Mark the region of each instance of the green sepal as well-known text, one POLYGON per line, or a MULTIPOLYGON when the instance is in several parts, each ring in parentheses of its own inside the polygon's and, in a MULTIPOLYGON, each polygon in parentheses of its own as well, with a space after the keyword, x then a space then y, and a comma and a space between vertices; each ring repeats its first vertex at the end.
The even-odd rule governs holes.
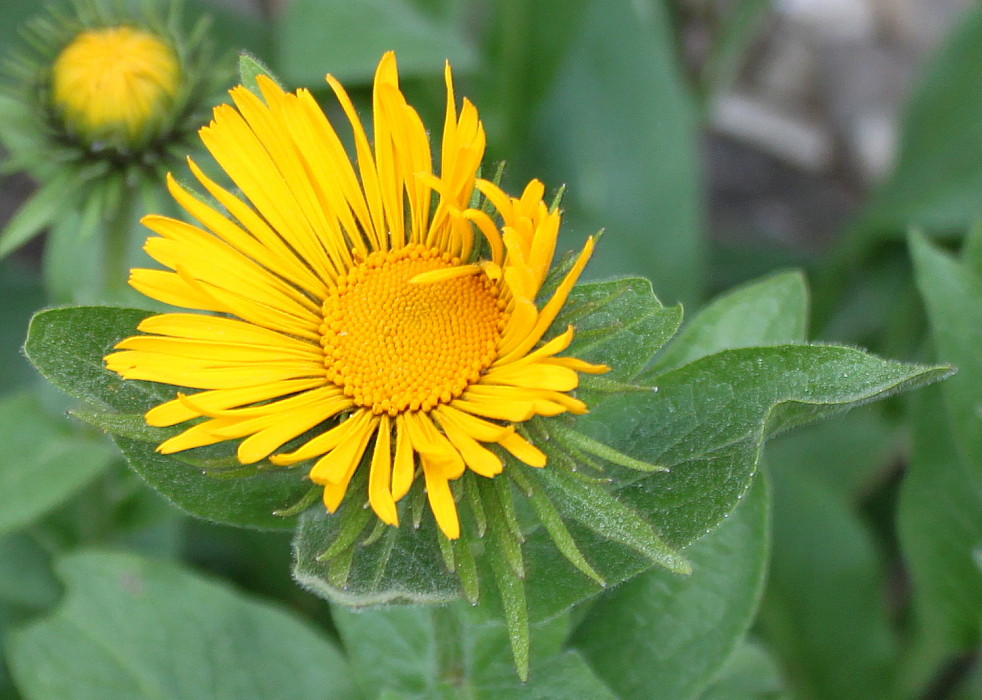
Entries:
POLYGON ((570 325, 575 326, 575 335, 565 355, 608 366, 612 369, 603 376, 609 380, 626 382, 637 376, 661 347, 674 335, 682 321, 682 306, 664 307, 655 296, 650 281, 640 278, 624 278, 609 281, 579 284, 570 293, 566 303, 546 335, 547 338, 560 334, 570 325))
POLYGON ((522 468, 517 466, 508 471, 509 476, 527 496, 535 511, 539 520, 545 528, 556 547, 577 569, 592 579, 602 587, 606 587, 606 582, 587 561, 577 546, 575 541, 571 534, 564 524, 558 511, 549 499, 526 477, 522 468))
POLYGON ((691 574, 691 566, 685 558, 666 543, 638 513, 620 501, 606 489, 588 486, 575 476, 561 469, 544 469, 532 477, 560 511, 606 539, 626 545, 643 555, 653 564, 662 566, 678 573, 691 574))
POLYGON ((542 426, 543 431, 573 452, 583 451, 610 463, 640 472, 660 472, 667 471, 666 467, 649 463, 632 457, 616 450, 581 433, 566 427, 556 421, 542 426))
MULTIPOLYGON (((495 479, 490 482, 482 480, 478 485, 483 501, 487 506, 486 510, 489 528, 486 537, 494 543, 497 554, 491 556, 502 556, 511 570, 513 576, 520 579, 525 577, 525 568, 522 551, 522 544, 524 538, 513 519, 514 515, 509 516, 508 508, 503 504, 502 494, 507 492, 495 482, 502 482, 507 490, 511 487, 506 479, 495 479)), ((510 505, 510 493, 505 497, 510 505)))
POLYGON ((282 89, 283 84, 268 66, 258 58, 245 50, 239 52, 238 59, 238 67, 240 80, 241 84, 258 96, 263 95, 257 81, 257 77, 261 75, 265 76, 271 80, 282 89))
POLYGON ((458 539, 451 543, 453 548, 456 565, 456 573, 465 597, 470 604, 476 605, 480 597, 480 583, 474 555, 472 551, 470 542, 458 539))
POLYGON ((488 543, 488 558, 503 610, 511 648, 517 672, 522 682, 528 679, 530 645, 530 622, 523 576, 516 572, 509 551, 514 541, 502 519, 494 517, 492 508, 492 515, 489 520, 488 543))
POLYGON ((412 503, 422 491, 422 484, 416 484, 399 506, 401 524, 399 528, 388 527, 382 537, 368 545, 358 539, 366 531, 350 525, 342 545, 334 546, 348 517, 368 515, 368 521, 374 516, 370 509, 364 509, 362 503, 352 499, 345 500, 334 515, 319 507, 313 507, 300 515, 293 542, 294 558, 293 574, 298 583, 320 596, 337 603, 357 607, 396 603, 446 603, 462 597, 461 586, 457 578, 447 572, 437 538, 437 529, 431 514, 421 513, 418 529, 411 522, 412 503), (329 575, 332 561, 346 551, 352 554, 351 563, 343 586, 336 585, 329 575), (331 551, 331 557, 323 556, 329 547, 331 551))

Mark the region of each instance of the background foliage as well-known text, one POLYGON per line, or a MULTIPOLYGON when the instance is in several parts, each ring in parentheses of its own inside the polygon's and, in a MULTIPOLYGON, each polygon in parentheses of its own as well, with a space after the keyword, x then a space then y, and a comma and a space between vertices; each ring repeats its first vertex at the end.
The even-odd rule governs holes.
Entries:
MULTIPOLYGON (((251 499, 295 500, 290 482, 253 489, 243 480, 235 497, 193 485, 198 476, 165 457, 137 477, 101 431, 111 429, 124 453, 151 452, 138 415, 154 397, 111 382, 100 366, 82 366, 82 345, 110 345, 116 319, 54 311, 36 318, 28 353, 56 385, 59 370, 77 371, 89 380, 85 407, 43 382, 21 354, 30 315, 47 305, 98 302, 97 283, 85 275, 94 245, 71 240, 71 220, 51 226, 43 252, 38 244, 0 262, 0 698, 128 697, 458 697, 601 698, 972 698, 982 692, 982 416, 982 229, 972 227, 982 215, 982 10, 968 11, 924 72, 905 110, 897 164, 825 251, 807 254, 777 248, 741 256, 709 232, 702 144, 712 97, 736 74, 769 3, 740 0, 725 5, 705 63, 693 70, 684 60, 679 3, 657 0, 467 0, 293 0, 262 16, 188 0, 187 15, 215 14, 212 37, 229 56, 248 48, 290 84, 324 89, 323 74, 330 70, 363 98, 380 53, 396 49, 407 94, 432 126, 442 114, 442 60, 452 60, 461 93, 476 101, 490 137, 489 162, 507 160, 506 185, 541 177, 550 187, 566 183, 563 249, 601 228, 606 230, 588 276, 643 275, 665 306, 641 290, 641 318, 685 304, 686 321, 677 337, 643 366, 668 337, 649 345, 634 374, 662 391, 649 410, 683 414, 637 428, 615 398, 600 405, 582 424, 584 432, 663 461, 702 445, 735 451, 680 463, 669 490, 626 489, 631 503, 643 503, 670 543, 681 545, 695 572, 688 577, 653 568, 601 593, 585 577, 567 586, 530 588, 534 651, 529 683, 516 679, 502 622, 464 604, 355 612, 322 602, 292 582, 289 533, 231 527, 187 516, 145 485, 144 478, 187 511, 254 527, 282 526, 282 520, 249 521, 251 499), (951 363, 960 372, 940 385, 852 411, 772 441, 746 493, 765 436, 928 378, 919 369, 877 361, 860 352, 800 345, 807 339, 851 343, 903 361, 951 363), (46 327, 78 323, 71 348, 43 342, 46 327), (764 266, 768 274, 720 296, 721 281, 745 281, 764 266), (692 506, 711 482, 718 504, 692 506), (712 518, 663 516, 687 508, 712 518)), ((16 27, 37 10, 34 0, 6 0, 0 10, 0 54, 17 44, 16 27)), ((615 553, 602 562, 619 580, 647 568, 615 553)))

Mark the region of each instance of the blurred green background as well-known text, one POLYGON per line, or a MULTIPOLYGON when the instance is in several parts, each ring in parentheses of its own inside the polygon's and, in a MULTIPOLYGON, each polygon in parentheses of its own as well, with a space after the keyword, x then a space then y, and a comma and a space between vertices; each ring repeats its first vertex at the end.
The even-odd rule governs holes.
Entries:
MULTIPOLYGON (((645 275, 664 304, 680 302, 693 312, 721 290, 789 266, 804 268, 812 291, 812 339, 851 343, 907 362, 937 359, 963 366, 957 383, 864 409, 773 442, 765 456, 773 492, 769 578, 749 639, 731 659, 729 682, 698 690, 697 696, 719 698, 982 698, 979 636, 982 631, 982 464, 980 460, 978 341, 982 341, 979 245, 968 246, 957 264, 946 253, 961 250, 967 232, 982 216, 982 11, 968 0, 281 0, 267 2, 187 0, 186 15, 213 14, 212 36, 233 66, 235 51, 246 49, 267 63, 290 86, 311 86, 328 102, 323 76, 330 71, 363 99, 382 51, 396 49, 405 91, 434 131, 443 115, 443 59, 453 63, 458 93, 476 102, 489 136, 488 164, 506 160, 505 182, 512 190, 536 176, 551 190, 565 184, 563 249, 576 247, 588 234, 605 231, 587 276, 645 275), (911 229, 924 235, 915 239, 916 280, 907 241, 911 229), (964 406, 968 418, 945 421, 951 406, 964 406)), ((48 558, 82 543, 117 546, 189 563, 282 602, 333 630, 325 605, 292 584, 287 535, 236 531, 184 518, 164 503, 96 442, 79 445, 72 436, 43 435, 67 451, 36 464, 60 484, 35 508, 46 516, 26 528, 2 493, 17 487, 0 481, 0 627, 30 619, 60 595, 48 558)), ((38 383, 19 351, 30 314, 60 296, 40 275, 46 241, 37 239, 0 264, 0 396, 38 383)), ((16 45, 19 24, 38 10, 35 0, 5 0, 0 8, 0 55, 16 45)), ((0 221, 9 218, 34 187, 28 177, 9 172, 0 186, 0 221)), ((38 436, 0 439, 0 460, 22 460, 38 436)), ((9 409, 56 413, 65 406, 54 389, 45 389, 42 402, 9 409)), ((19 696, 0 666, 0 698, 19 696)))

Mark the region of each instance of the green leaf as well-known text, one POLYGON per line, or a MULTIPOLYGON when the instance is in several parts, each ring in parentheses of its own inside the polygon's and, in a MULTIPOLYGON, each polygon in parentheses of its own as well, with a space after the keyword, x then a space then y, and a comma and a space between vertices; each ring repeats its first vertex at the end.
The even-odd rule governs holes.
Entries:
POLYGON ((943 388, 956 444, 964 462, 973 472, 978 483, 982 485, 982 413, 978 410, 982 403, 982 277, 971 263, 961 263, 934 248, 921 235, 911 235, 911 246, 917 284, 926 305, 935 344, 939 358, 956 366, 959 373, 945 384, 943 388))
POLYGON ((19 394, 0 400, 0 533, 11 531, 27 525, 68 499, 107 467, 114 458, 114 451, 103 439, 73 430, 63 418, 49 415, 42 407, 38 399, 31 394, 19 394))
POLYGON ((46 379, 67 393, 100 408, 127 413, 143 413, 154 405, 173 397, 173 388, 147 382, 125 381, 105 368, 103 358, 122 339, 136 333, 136 324, 153 313, 144 310, 103 307, 73 307, 38 312, 31 321, 25 346, 25 354, 46 379))
MULTIPOLYGON (((223 476, 222 471, 205 469, 187 459, 157 453, 154 444, 117 435, 114 439, 130 466, 151 486, 175 505, 193 515, 222 524, 263 529, 291 529, 296 523, 296 518, 274 515, 276 511, 287 509, 303 497, 311 486, 299 471, 274 468, 264 471, 261 466, 257 469, 248 469, 248 475, 223 476)), ((230 448, 229 457, 234 461, 230 448)))
POLYGON ((982 569, 979 556, 982 539, 982 489, 972 465, 961 460, 955 448, 940 391, 932 389, 917 396, 914 405, 912 456, 902 485, 898 509, 898 528, 904 556, 912 578, 915 608, 925 630, 952 650, 963 650, 978 646, 982 624, 982 569))
POLYGON ((783 345, 760 348, 743 348, 723 351, 657 377, 652 392, 616 395, 591 408, 591 413, 576 420, 579 430, 635 458, 670 468, 669 472, 639 476, 636 472, 615 475, 620 497, 640 513, 645 513, 671 546, 684 546, 717 524, 733 508, 748 485, 764 440, 773 434, 838 413, 852 407, 934 382, 950 374, 950 368, 913 365, 883 360, 854 349, 831 346, 783 345))
POLYGON ((783 682, 780 671, 773 657, 765 648, 751 641, 746 641, 737 648, 709 687, 699 696, 699 700, 777 700, 786 696, 783 690, 783 682))
POLYGON ((5 393, 10 392, 35 380, 37 376, 19 353, 24 337, 24 332, 32 313, 44 304, 44 297, 42 287, 34 276, 20 269, 11 262, 0 263, 0 298, 3 302, 0 312, 0 385, 5 393))
POLYGON ((591 276, 637 274, 653 280, 663 299, 691 302, 700 297, 704 279, 700 153, 697 109, 686 89, 676 50, 676 34, 664 2, 592 1, 582 15, 567 58, 536 116, 530 143, 523 143, 518 153, 508 154, 515 165, 513 175, 532 175, 548 183, 568 183, 563 230, 583 235, 605 228, 600 250, 586 271, 591 276))
POLYGON ((51 571, 48 553, 42 548, 34 538, 24 533, 15 533, 0 536, 0 602, 35 609, 45 608, 55 603, 60 596, 60 586, 51 571))
POLYGON ((548 92, 569 51, 588 3, 587 0, 507 0, 496 3, 496 10, 490 17, 492 25, 487 42, 487 66, 476 76, 482 89, 478 103, 484 121, 488 128, 488 137, 492 151, 510 155, 522 148, 537 107, 548 92))
POLYGON ((721 526, 686 550, 694 573, 684 577, 656 568, 629 581, 600 598, 572 636, 572 644, 581 651, 593 669, 620 697, 650 699, 654 689, 665 698, 689 698, 705 687, 739 642, 754 616, 763 587, 768 548, 768 496, 765 480, 759 476, 745 499, 721 526))
POLYGON ((276 44, 280 50, 273 63, 287 82, 315 87, 323 84, 325 73, 330 73, 343 82, 370 82, 380 57, 385 51, 394 50, 397 54, 401 77, 442 74, 445 60, 449 59, 457 71, 465 72, 475 65, 475 51, 460 28, 422 12, 409 0, 365 0, 355 3, 345 0, 296 0, 288 5, 275 29, 276 44))
MULTIPOLYGON (((882 360, 853 349, 825 346, 787 345, 724 351, 658 377, 656 389, 610 396, 573 422, 574 428, 634 458, 671 468, 669 472, 642 474, 610 464, 606 474, 613 482, 569 475, 566 479, 583 479, 576 499, 563 498, 563 489, 555 488, 549 493, 575 542, 597 574, 611 586, 650 568, 653 560, 672 562, 672 550, 688 545, 718 525, 737 505, 755 472, 762 443, 771 434, 946 377, 950 368, 908 365, 882 360), (654 540, 643 547, 620 536, 611 542, 609 528, 619 523, 637 536, 639 526, 654 540), (609 503, 597 506, 597 498, 620 500, 615 519, 609 503)), ((458 584, 446 571, 430 514, 425 513, 419 530, 409 527, 408 505, 402 504, 401 528, 391 529, 368 546, 356 545, 342 585, 332 581, 330 566, 317 558, 340 534, 345 508, 362 509, 362 503, 348 502, 332 517, 315 508, 302 515, 295 543, 295 578, 328 599, 356 606, 396 602, 444 602, 461 596, 458 584)), ((527 529, 523 550, 530 620, 547 619, 602 590, 594 579, 582 573, 556 548, 544 527, 527 529)), ((561 464, 536 474, 543 482, 560 478, 561 464)))
POLYGON ((128 555, 85 551, 65 556, 56 567, 68 590, 64 602, 54 613, 11 635, 10 660, 16 685, 28 698, 39 699, 230 698, 261 697, 344 699, 353 697, 346 662, 328 639, 284 610, 242 595, 218 583, 169 564, 128 555))
POLYGON ((179 432, 180 428, 163 428, 148 426, 142 413, 138 414, 126 414, 80 409, 75 409, 68 412, 74 417, 92 426, 115 436, 121 436, 129 439, 157 444, 179 432))
POLYGON ((654 294, 649 280, 637 278, 626 278, 609 281, 577 285, 550 329, 550 336, 561 334, 570 324, 575 327, 575 336, 565 355, 611 366, 611 372, 602 376, 606 379, 628 381, 636 377, 652 357, 676 332, 682 320, 681 306, 663 307, 654 294))
POLYGON ((354 612, 341 608, 333 608, 333 616, 350 657, 356 681, 366 697, 405 698, 451 698, 464 697, 489 700, 529 698, 564 700, 597 700, 615 697, 575 652, 561 651, 559 647, 567 630, 567 620, 561 619, 533 629, 533 652, 528 682, 520 682, 509 659, 507 632, 503 623, 486 617, 484 610, 458 604, 442 608, 386 608, 354 612))
POLYGON ((38 234, 65 210, 70 207, 75 188, 76 172, 69 170, 45 183, 28 201, 21 206, 0 232, 0 260, 38 234))
POLYGON ((888 582, 870 532, 843 496, 825 484, 818 475, 767 460, 773 487, 773 544, 768 585, 760 615, 764 634, 788 675, 789 686, 801 697, 863 700, 903 697, 893 685, 897 665, 897 645, 886 611, 888 582))
MULTIPOLYGON (((388 528, 383 536, 370 545, 355 544, 351 566, 344 586, 332 582, 329 562, 318 558, 340 535, 346 509, 361 509, 363 505, 349 498, 333 516, 318 506, 301 514, 294 541, 294 577, 299 583, 322 597, 348 605, 361 606, 394 603, 439 603, 457 600, 461 595, 459 584, 447 571, 437 541, 437 530, 430 514, 423 517, 418 528, 414 528, 404 510, 401 529, 388 528)), ((360 528, 354 537, 362 533, 360 528)))
POLYGON ((643 376, 645 381, 665 371, 682 366, 709 354, 733 348, 803 342, 807 339, 808 293, 803 275, 797 271, 787 271, 743 285, 718 297, 698 313, 657 357, 652 367, 643 376))
POLYGON ((293 526, 295 519, 274 515, 274 511, 287 509, 304 496, 310 485, 299 470, 274 469, 266 462, 242 470, 248 475, 234 477, 215 468, 224 464, 237 465, 232 443, 167 456, 156 453, 154 446, 173 433, 173 429, 152 428, 143 424, 140 416, 157 404, 173 398, 176 388, 160 384, 122 379, 105 368, 102 359, 119 340, 136 333, 136 325, 151 312, 107 307, 75 307, 41 312, 32 320, 25 349, 29 358, 47 379, 68 393, 106 411, 78 410, 78 418, 116 435, 115 440, 132 468, 167 499, 190 514, 224 524, 265 529, 286 529, 293 526))
POLYGON ((101 197, 93 196, 86 201, 82 212, 68 211, 50 226, 45 240, 42 269, 49 304, 97 303, 104 292, 106 269, 105 236, 95 234, 97 228, 104 226, 105 215, 101 197))
POLYGON ((893 173, 874 197, 856 229, 868 235, 885 234, 902 235, 912 223, 933 231, 944 231, 969 225, 982 215, 982 111, 982 92, 978 88, 978 77, 982 71, 982 10, 976 7, 969 11, 928 68, 903 120, 898 158, 893 173))
MULTIPOLYGON (((649 523, 672 548, 684 547, 713 528, 735 508, 756 469, 763 440, 774 432, 822 418, 856 405, 934 381, 949 374, 948 368, 933 368, 888 362, 848 348, 797 345, 729 350, 702 359, 658 378, 658 392, 623 394, 607 400, 576 421, 578 426, 596 438, 645 461, 669 466, 670 472, 641 475, 634 471, 610 469, 615 496, 649 523)), ((539 529, 526 537, 528 598, 532 621, 545 619, 600 591, 599 587, 572 567, 552 546, 546 534, 539 529)), ((575 541, 604 580, 611 586, 650 568, 650 563, 630 549, 600 537, 576 523, 569 523, 575 541)))

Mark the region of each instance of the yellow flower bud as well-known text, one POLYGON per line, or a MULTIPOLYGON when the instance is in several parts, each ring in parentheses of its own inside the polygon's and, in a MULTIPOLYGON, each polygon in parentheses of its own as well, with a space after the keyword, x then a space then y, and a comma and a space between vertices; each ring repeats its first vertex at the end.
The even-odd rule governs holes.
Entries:
POLYGON ((52 73, 52 100, 70 130, 90 140, 115 136, 130 142, 136 141, 149 125, 158 121, 161 113, 169 109, 178 91, 181 69, 173 47, 156 35, 127 26, 117 26, 82 31, 64 48, 54 63, 52 73))

